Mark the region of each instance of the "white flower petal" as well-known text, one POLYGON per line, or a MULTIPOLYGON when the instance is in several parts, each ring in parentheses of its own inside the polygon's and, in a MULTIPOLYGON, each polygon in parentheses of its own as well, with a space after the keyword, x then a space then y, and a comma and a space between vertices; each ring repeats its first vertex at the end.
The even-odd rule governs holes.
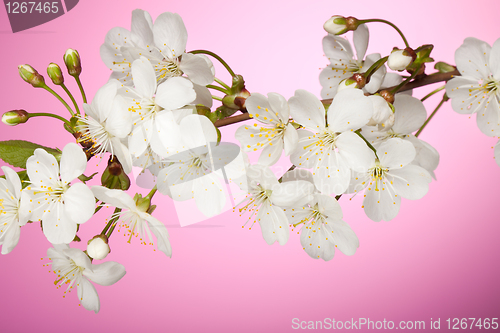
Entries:
POLYGON ((366 215, 373 221, 378 222, 382 220, 389 221, 396 217, 400 208, 401 198, 395 191, 390 184, 378 180, 376 181, 371 181, 365 191, 365 196, 363 202, 363 207, 366 215))
POLYGON ((467 37, 464 42, 455 52, 455 61, 459 71, 462 76, 469 76, 476 79, 487 78, 490 73, 489 72, 488 62, 490 55, 491 46, 485 42, 472 37, 467 37))
POLYGON ((289 156, 291 154, 297 149, 298 145, 298 134, 297 132, 291 123, 289 123, 286 127, 284 137, 283 136, 284 144, 284 149, 285 155, 289 156))
POLYGON ((408 166, 395 170, 391 170, 388 179, 392 179, 389 177, 393 175, 392 183, 394 189, 397 194, 401 195, 401 197, 412 200, 417 200, 422 198, 428 191, 430 183, 432 179, 430 175, 426 170, 419 166, 413 165, 408 165, 408 166))
POLYGON ((375 157, 373 152, 360 137, 352 132, 344 132, 339 135, 336 140, 336 144, 338 148, 340 155, 343 159, 349 166, 352 169, 359 172, 363 172, 367 170, 373 164, 375 157))
POLYGON ((402 168, 413 161, 416 155, 415 148, 411 142, 397 138, 392 138, 382 143, 377 150, 377 154, 380 160, 380 164, 384 167, 388 168, 391 170, 402 168))
POLYGON ((290 114, 290 109, 288 104, 285 98, 281 95, 277 93, 271 93, 268 93, 268 100, 272 110, 276 113, 278 113, 279 117, 282 121, 285 125, 288 121, 290 114))
POLYGON ((274 125, 280 121, 278 110, 274 110, 271 105, 268 99, 263 95, 258 93, 254 93, 246 99, 245 105, 250 117, 255 119, 263 123, 268 124, 274 125))
POLYGON ((143 97, 151 99, 154 95, 156 91, 157 84, 155 71, 151 63, 147 58, 142 56, 141 58, 134 61, 131 69, 134 82, 135 90, 143 97))
POLYGON ((500 136, 500 106, 496 96, 492 96, 488 101, 483 103, 482 107, 477 111, 477 115, 476 119, 478 128, 486 135, 491 137, 496 136, 500 136))
POLYGON ((77 282, 77 292, 79 300, 82 306, 86 309, 90 311, 95 311, 93 312, 98 313, 100 309, 100 301, 96 290, 94 286, 85 278, 80 278, 77 282))
POLYGON ((73 241, 75 234, 76 236, 77 226, 66 214, 64 204, 60 203, 56 203, 50 206, 43 215, 42 221, 43 231, 49 242, 53 244, 68 244, 73 241))
POLYGON ((60 167, 61 180, 66 183, 70 182, 79 176, 84 173, 87 165, 87 158, 81 147, 74 143, 68 143, 64 148, 62 153, 60 167))
POLYGON ((258 221, 260 225, 263 237, 267 244, 271 245, 277 241, 280 245, 285 245, 289 238, 290 231, 287 218, 282 208, 273 205, 265 202, 261 206, 257 216, 258 221))
POLYGON ((353 33, 353 43, 355 47, 356 51, 357 59, 359 60, 363 60, 368 46, 369 40, 369 32, 368 28, 366 24, 362 24, 357 27, 357 28, 353 33))
POLYGON ((113 284, 119 281, 126 273, 125 267, 123 265, 113 261, 110 261, 99 264, 93 265, 92 263, 91 270, 84 270, 83 275, 91 281, 100 285, 104 286, 108 286, 113 284))
POLYGON ((158 16, 153 26, 154 40, 157 47, 159 47, 162 52, 166 52, 174 57, 178 57, 185 52, 187 40, 187 31, 181 16, 175 13, 165 12, 158 16))
POLYGON ((499 37, 494 43, 492 47, 489 59, 489 66, 493 75, 493 76, 496 80, 500 80, 500 39, 499 37))
POLYGON ((71 218, 71 220, 78 224, 86 223, 93 215, 95 210, 95 200, 94 196, 92 192, 85 184, 81 183, 76 183, 67 190, 64 195, 64 204, 66 215, 71 218))
POLYGON ((187 147, 192 148, 197 148, 206 145, 210 143, 217 142, 217 133, 215 128, 212 122, 206 117, 195 114, 186 116, 181 122, 180 127, 183 141, 187 147))
POLYGON ((148 214, 144 214, 144 217, 148 222, 149 227, 155 236, 157 240, 157 246, 158 250, 162 252, 169 257, 172 257, 172 250, 171 245, 169 239, 169 235, 165 225, 152 216, 148 214))
POLYGON ((21 191, 22 187, 21 182, 19 176, 14 170, 9 167, 5 166, 0 167, 4 173, 7 182, 7 187, 13 196, 14 196, 18 199, 20 199, 21 195, 21 191))
MULTIPOLYGON (((150 14, 146 11, 139 9, 137 9, 132 12, 131 29, 132 40, 135 44, 140 46, 145 47, 154 43, 153 28, 153 23, 150 14)), ((134 80, 135 82, 135 75, 134 80)))
POLYGON ((283 141, 280 139, 269 143, 270 144, 265 143, 265 146, 261 153, 258 160, 259 164, 266 165, 273 165, 278 161, 282 154, 283 148, 283 141))
POLYGON ((128 209, 130 210, 135 209, 136 206, 134 201, 128 194, 123 191, 119 190, 114 190, 108 189, 102 186, 92 186, 91 190, 94 196, 99 200, 103 202, 107 203, 112 206, 123 209, 128 209))
POLYGON ((193 83, 185 78, 181 77, 172 77, 164 82, 158 86, 155 101, 157 104, 168 110, 173 110, 178 109, 193 102, 196 98, 196 93, 193 87, 193 83))
POLYGON ((182 60, 178 68, 187 75, 190 80, 194 83, 202 86, 206 86, 214 81, 214 75, 212 69, 203 56, 195 54, 186 53, 182 55, 182 60))
POLYGON ((345 89, 338 93, 332 103, 328 111, 327 118, 328 116, 328 127, 337 132, 343 132, 348 130, 357 129, 367 124, 373 114, 373 108, 371 100, 367 97, 364 94, 360 89, 345 89))
POLYGON ((59 179, 59 168, 58 163, 55 157, 44 150, 40 148, 37 148, 32 156, 28 158, 26 164, 28 177, 29 175, 30 182, 36 186, 40 186, 45 181, 51 180, 55 181, 59 179))
POLYGON ((293 119, 307 129, 317 132, 321 131, 325 129, 325 108, 319 99, 311 93, 305 90, 296 90, 295 95, 289 99, 290 113, 293 119))
POLYGON ((2 238, 2 242, 0 242, 1 246, 2 244, 1 254, 4 255, 9 253, 15 248, 19 241, 20 237, 20 226, 16 223, 12 223, 8 228, 7 230, 3 230, 2 238))
POLYGON ((425 121, 427 117, 427 113, 423 104, 419 99, 406 95, 397 94, 395 97, 394 108, 395 106, 395 121, 393 127, 392 126, 393 131, 399 134, 408 134, 412 133, 416 131, 422 126, 425 121))

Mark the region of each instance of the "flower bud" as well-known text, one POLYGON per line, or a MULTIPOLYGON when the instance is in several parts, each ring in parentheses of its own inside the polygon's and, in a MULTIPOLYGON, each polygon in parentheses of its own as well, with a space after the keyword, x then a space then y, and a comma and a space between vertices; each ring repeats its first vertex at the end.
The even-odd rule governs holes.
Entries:
POLYGON ((95 236, 90 240, 88 241, 87 250, 87 254, 92 258, 97 260, 101 260, 105 258, 106 258, 110 251, 110 248, 108 244, 108 239, 106 235, 104 235, 100 234, 95 236))
POLYGON ((385 99, 387 103, 393 104, 395 100, 394 96, 393 92, 392 94, 389 90, 382 90, 381 92, 380 90, 380 95, 385 99))
POLYGON ((404 50, 394 49, 391 53, 388 59, 387 63, 390 69, 391 69, 395 71, 402 71, 406 69, 413 61, 414 60, 412 56, 406 49, 404 50))
POLYGON ((110 189, 120 189, 124 191, 128 190, 130 186, 130 179, 124 171, 122 165, 115 156, 110 156, 110 159, 108 161, 108 165, 101 177, 101 185, 110 189))
POLYGON ((72 49, 68 49, 65 53, 63 57, 66 66, 68 70, 68 73, 72 76, 79 76, 82 70, 81 65, 80 57, 78 52, 76 50, 72 49))
POLYGON ((45 85, 44 79, 43 76, 38 73, 34 68, 29 65, 25 64, 26 65, 19 65, 18 68, 19 73, 22 79, 28 83, 29 83, 34 87, 44 87, 45 85))
POLYGON ((357 83, 354 79, 350 78, 349 78, 341 81, 337 87, 337 93, 343 90, 348 89, 355 89, 357 84, 357 83))
POLYGON ((61 69, 58 65, 54 63, 50 63, 48 67, 47 68, 47 73, 49 77, 55 85, 60 85, 64 83, 64 78, 61 69))
POLYGON ((338 35, 343 34, 348 31, 352 31, 356 30, 359 25, 359 21, 353 17, 348 17, 346 18, 342 16, 333 16, 323 24, 324 30, 331 34, 338 35))
POLYGON ((441 73, 448 73, 452 72, 456 70, 456 67, 452 65, 448 64, 444 62, 437 62, 434 67, 437 70, 441 73))
POLYGON ((228 94, 224 96, 222 101, 223 105, 227 107, 236 111, 239 110, 246 113, 246 108, 245 106, 246 102, 246 98, 250 97, 250 93, 245 87, 245 81, 241 75, 236 75, 233 79, 232 85, 228 94))
POLYGON ((29 113, 24 110, 14 110, 6 112, 2 116, 2 122, 7 125, 12 126, 13 126, 27 122, 29 118, 29 113))

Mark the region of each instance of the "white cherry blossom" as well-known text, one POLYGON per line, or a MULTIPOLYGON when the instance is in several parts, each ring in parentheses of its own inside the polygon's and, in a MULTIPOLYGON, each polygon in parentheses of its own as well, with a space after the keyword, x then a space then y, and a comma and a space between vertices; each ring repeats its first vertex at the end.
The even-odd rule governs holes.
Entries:
POLYGON ((84 183, 70 183, 85 171, 87 164, 87 158, 82 149, 76 143, 68 143, 63 150, 59 167, 56 157, 39 148, 35 150, 34 155, 27 159, 26 166, 31 185, 26 188, 33 197, 33 221, 41 220, 44 234, 52 244, 67 244, 74 240, 78 224, 83 224, 93 216, 95 209, 95 199, 90 189, 84 183))
POLYGON ((298 147, 291 156, 291 163, 300 168, 313 169, 313 175, 316 186, 324 194, 341 194, 347 189, 351 173, 351 169, 359 171, 367 170, 374 160, 373 153, 363 140, 354 131, 367 124, 373 113, 371 100, 358 89, 350 89, 339 92, 332 102, 327 115, 328 125, 325 120, 325 110, 323 104, 312 94, 304 90, 297 90, 294 96, 289 101, 292 116, 294 120, 305 128, 305 130, 298 130, 299 138, 298 147))
POLYGON ((19 242, 20 234, 20 228, 26 224, 31 217, 32 201, 30 196, 22 188, 21 182, 17 173, 6 165, 1 167, 6 179, 0 178, 0 244, 2 247, 1 254, 9 254, 19 242))
POLYGON ((383 220, 388 221, 396 217, 399 211, 401 202, 401 197, 412 200, 416 200, 422 198, 428 191, 428 185, 431 181, 431 177, 425 169, 419 166, 409 164, 414 160, 416 152, 414 147, 410 142, 397 138, 392 138, 387 141, 382 143, 377 150, 378 158, 373 164, 367 172, 361 173, 354 172, 351 181, 349 188, 348 193, 357 193, 364 190, 363 208, 367 216, 374 221, 379 221, 383 220))
POLYGON ((147 244, 154 245, 154 241, 151 232, 155 235, 157 243, 157 248, 165 254, 170 257, 172 256, 172 250, 169 239, 169 235, 165 225, 148 213, 146 208, 141 205, 137 206, 137 202, 126 193, 120 190, 113 190, 100 186, 93 186, 92 191, 96 198, 112 206, 122 209, 119 214, 120 218, 125 226, 129 231, 130 234, 129 243, 133 236, 139 236, 143 244, 147 244), (144 240, 147 236, 149 243, 144 240))
POLYGON ((290 113, 290 109, 288 104, 284 97, 276 93, 269 93, 267 98, 261 94, 255 93, 246 99, 246 107, 250 117, 257 120, 264 125, 256 123, 246 125, 239 127, 234 136, 239 140, 244 151, 254 151, 262 149, 262 152, 259 158, 259 163, 263 165, 272 165, 276 163, 281 156, 283 149, 286 155, 290 155, 297 147, 298 139, 297 131, 289 120, 290 113))
POLYGON ((132 155, 136 157, 142 155, 150 146, 152 151, 161 156, 165 157, 169 155, 173 148, 177 148, 180 144, 180 132, 175 113, 196 98, 196 94, 190 81, 180 77, 175 77, 157 85, 153 68, 148 59, 141 57, 132 64, 135 88, 124 87, 119 90, 119 94, 123 97, 128 108, 132 114, 133 128, 128 140, 129 149, 132 155))
MULTIPOLYGON (((319 77, 322 88, 321 97, 325 99, 332 98, 337 94, 337 87, 342 80, 349 78, 355 73, 365 73, 371 65, 381 58, 381 54, 370 54, 365 57, 369 39, 369 32, 366 24, 361 24, 353 33, 353 42, 356 53, 356 59, 349 41, 342 37, 330 35, 323 37, 323 50, 330 63, 327 67, 322 70, 319 77)), ((374 93, 380 88, 387 70, 384 65, 371 76, 370 81, 364 86, 363 90, 370 93, 374 93)))
MULTIPOLYGON (((346 222, 342 220, 343 214, 340 206, 336 199, 330 196, 318 193, 314 193, 311 201, 302 206, 295 206, 285 209, 285 213, 291 225, 295 227, 301 224, 300 237, 301 245, 305 251, 311 258, 318 259, 320 258, 326 261, 333 259, 336 247, 346 255, 354 255, 359 245, 359 241, 356 235, 346 222)), ((283 182, 302 180, 306 180, 312 182, 312 174, 306 170, 302 169, 296 169, 286 173, 283 177, 283 182)))
POLYGON ((83 134, 78 138, 78 142, 87 142, 89 141, 93 143, 92 150, 94 150, 96 155, 106 152, 116 156, 122 165, 125 172, 130 174, 132 166, 132 159, 127 146, 122 142, 130 133, 132 126, 132 122, 131 115, 127 112, 125 104, 121 96, 116 96, 117 90, 120 85, 117 81, 111 81, 98 90, 91 104, 84 104, 83 107, 87 117, 80 117, 80 121, 85 124, 78 127, 79 131, 83 134))
POLYGON ((86 309, 98 313, 100 309, 100 301, 96 290, 90 281, 105 286, 111 285, 119 281, 126 273, 124 266, 116 262, 111 261, 98 264, 92 264, 88 256, 81 249, 72 248, 64 244, 59 245, 52 245, 55 247, 47 249, 47 258, 52 261, 47 265, 51 265, 52 270, 57 276, 55 283, 58 287, 63 287, 67 285, 64 298, 76 285, 78 299, 81 305, 86 309))
POLYGON ((269 167, 256 164, 252 165, 247 168, 247 182, 244 182, 239 186, 248 193, 247 197, 238 205, 240 213, 244 211, 252 213, 248 221, 250 221, 254 218, 253 223, 258 222, 261 228, 263 239, 270 245, 276 242, 283 246, 288 241, 290 233, 288 220, 283 209, 295 205, 304 205, 312 199, 312 194, 314 191, 314 185, 307 181, 302 180, 285 182, 280 183, 269 167))
POLYGON ((400 138, 409 141, 414 145, 416 152, 416 156, 412 163, 424 167, 435 179, 434 171, 437 167, 439 163, 439 154, 436 149, 426 142, 416 137, 412 134, 422 127, 427 118, 427 113, 423 104, 419 99, 403 94, 396 94, 394 105, 394 124, 387 130, 380 131, 376 128, 370 127, 365 127, 362 132, 369 141, 376 147, 391 138, 400 138))
POLYGON ((185 52, 187 40, 187 31, 182 19, 178 14, 167 12, 160 14, 154 23, 149 13, 143 10, 137 9, 132 12, 132 18, 131 31, 118 27, 113 28, 107 33, 105 41, 100 50, 101 57, 107 67, 113 70, 112 79, 118 79, 127 86, 132 84, 132 75, 135 82, 135 77, 131 71, 131 64, 142 56, 148 58, 154 66, 155 76, 160 83, 171 77, 177 77, 185 74, 193 83, 204 86, 214 81, 213 64, 204 56, 185 52))
POLYGON ((455 59, 457 68, 461 75, 453 78, 446 84, 446 93, 450 97, 453 110, 462 114, 477 114, 476 118, 479 129, 485 134, 489 136, 500 136, 500 107, 499 103, 500 97, 500 39, 496 40, 492 47, 485 42, 471 37, 465 39, 463 44, 455 51, 455 59))

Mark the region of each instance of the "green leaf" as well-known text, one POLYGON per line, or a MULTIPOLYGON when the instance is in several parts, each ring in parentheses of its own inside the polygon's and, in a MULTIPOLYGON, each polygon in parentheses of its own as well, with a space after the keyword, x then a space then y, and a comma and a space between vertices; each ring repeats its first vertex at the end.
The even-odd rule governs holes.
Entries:
POLYGON ((18 167, 26 169, 26 162, 28 158, 34 154, 34 152, 37 148, 41 148, 56 157, 56 161, 60 161, 61 153, 62 153, 59 149, 55 149, 39 145, 31 142, 20 140, 10 140, 8 141, 0 141, 0 159, 9 164, 15 167, 18 167))

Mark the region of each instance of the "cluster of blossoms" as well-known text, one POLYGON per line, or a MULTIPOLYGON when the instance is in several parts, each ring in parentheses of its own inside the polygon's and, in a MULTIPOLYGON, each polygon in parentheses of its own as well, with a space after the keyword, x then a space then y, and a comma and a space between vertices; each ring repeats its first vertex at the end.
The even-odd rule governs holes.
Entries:
MULTIPOLYGON (((74 105, 74 109, 46 84, 44 78, 28 64, 19 66, 20 76, 34 87, 45 89, 61 101, 71 114, 69 121, 58 115, 17 110, 5 113, 1 120, 8 125, 22 124, 33 117, 47 116, 63 120, 65 129, 73 135, 77 143, 68 143, 61 151, 18 140, 1 142, 9 153, 0 156, 4 161, 25 170, 18 172, 3 166, 4 179, 0 178, 0 241, 2 255, 11 252, 19 242, 21 226, 39 220, 44 234, 52 246, 46 252, 59 286, 68 285, 66 292, 76 285, 79 301, 86 309, 98 312, 101 305, 92 281, 101 285, 113 285, 125 275, 124 265, 111 261, 95 264, 93 260, 104 260, 110 252, 110 239, 117 225, 126 230, 130 239, 137 236, 143 244, 151 244, 170 258, 172 250, 167 229, 153 214, 152 197, 158 192, 176 201, 192 200, 203 216, 210 217, 223 213, 227 198, 225 184, 235 183, 246 195, 236 207, 251 214, 249 221, 259 223, 265 243, 286 245, 292 228, 300 226, 300 244, 307 254, 314 259, 332 260, 336 248, 346 255, 354 255, 360 244, 356 234, 344 220, 338 200, 345 195, 363 195, 362 209, 372 221, 393 220, 400 210, 401 198, 417 200, 427 193, 439 162, 439 155, 435 148, 418 137, 439 107, 428 117, 422 100, 415 98, 405 86, 411 82, 415 85, 425 75, 425 63, 431 62, 431 44, 412 49, 400 31, 405 47, 392 50, 389 55, 366 54, 369 38, 368 23, 382 20, 360 20, 334 16, 323 25, 329 34, 323 39, 323 49, 330 63, 320 74, 322 101, 306 90, 298 90, 288 100, 278 93, 248 93, 241 75, 236 75, 220 57, 210 51, 200 50, 186 52, 187 32, 180 15, 164 12, 154 22, 148 13, 138 9, 132 13, 131 31, 117 27, 109 31, 100 50, 102 59, 112 71, 110 79, 88 104, 79 76, 82 70, 80 55, 70 48, 64 56, 65 65, 80 87, 83 101, 82 110, 65 85, 61 68, 52 62, 46 71, 53 83, 63 88, 74 105), (102 232, 89 240, 85 252, 68 245, 80 241, 77 230, 104 206, 115 208, 102 232), (98 185, 89 185, 93 178, 84 175, 89 158, 109 153, 109 161, 98 185), (238 128, 235 135, 242 148, 221 140, 220 126, 248 119, 255 120, 238 128), (127 194, 133 169, 140 172, 136 183, 151 186, 147 196, 127 194), (232 77, 231 86, 216 78, 213 64, 206 55, 212 56, 224 65, 232 77), (271 169, 284 153, 290 160, 292 167, 278 179, 271 169), (355 56, 350 42, 339 35, 352 30, 355 56), (248 154, 259 154, 257 163, 250 164, 248 154), (222 105, 212 112, 213 100, 220 101, 222 105), (213 95, 209 89, 224 93, 223 97, 213 95)), ((448 81, 442 103, 451 97, 453 109, 461 113, 477 113, 478 128, 489 136, 500 136, 500 41, 491 46, 469 37, 456 52, 457 68, 440 62, 435 66, 448 81)), ((500 164, 500 142, 494 151, 500 164)), ((444 90, 444 85, 430 94, 444 90)))
MULTIPOLYGON (((477 125, 481 132, 490 137, 500 137, 500 39, 497 39, 492 47, 486 42, 473 38, 466 38, 464 42, 455 52, 455 59, 460 76, 454 78, 447 82, 446 87, 446 93, 452 101, 451 103, 453 110, 460 114, 476 114, 477 125)), ((500 140, 495 147, 494 153, 497 164, 500 166, 500 140)))

